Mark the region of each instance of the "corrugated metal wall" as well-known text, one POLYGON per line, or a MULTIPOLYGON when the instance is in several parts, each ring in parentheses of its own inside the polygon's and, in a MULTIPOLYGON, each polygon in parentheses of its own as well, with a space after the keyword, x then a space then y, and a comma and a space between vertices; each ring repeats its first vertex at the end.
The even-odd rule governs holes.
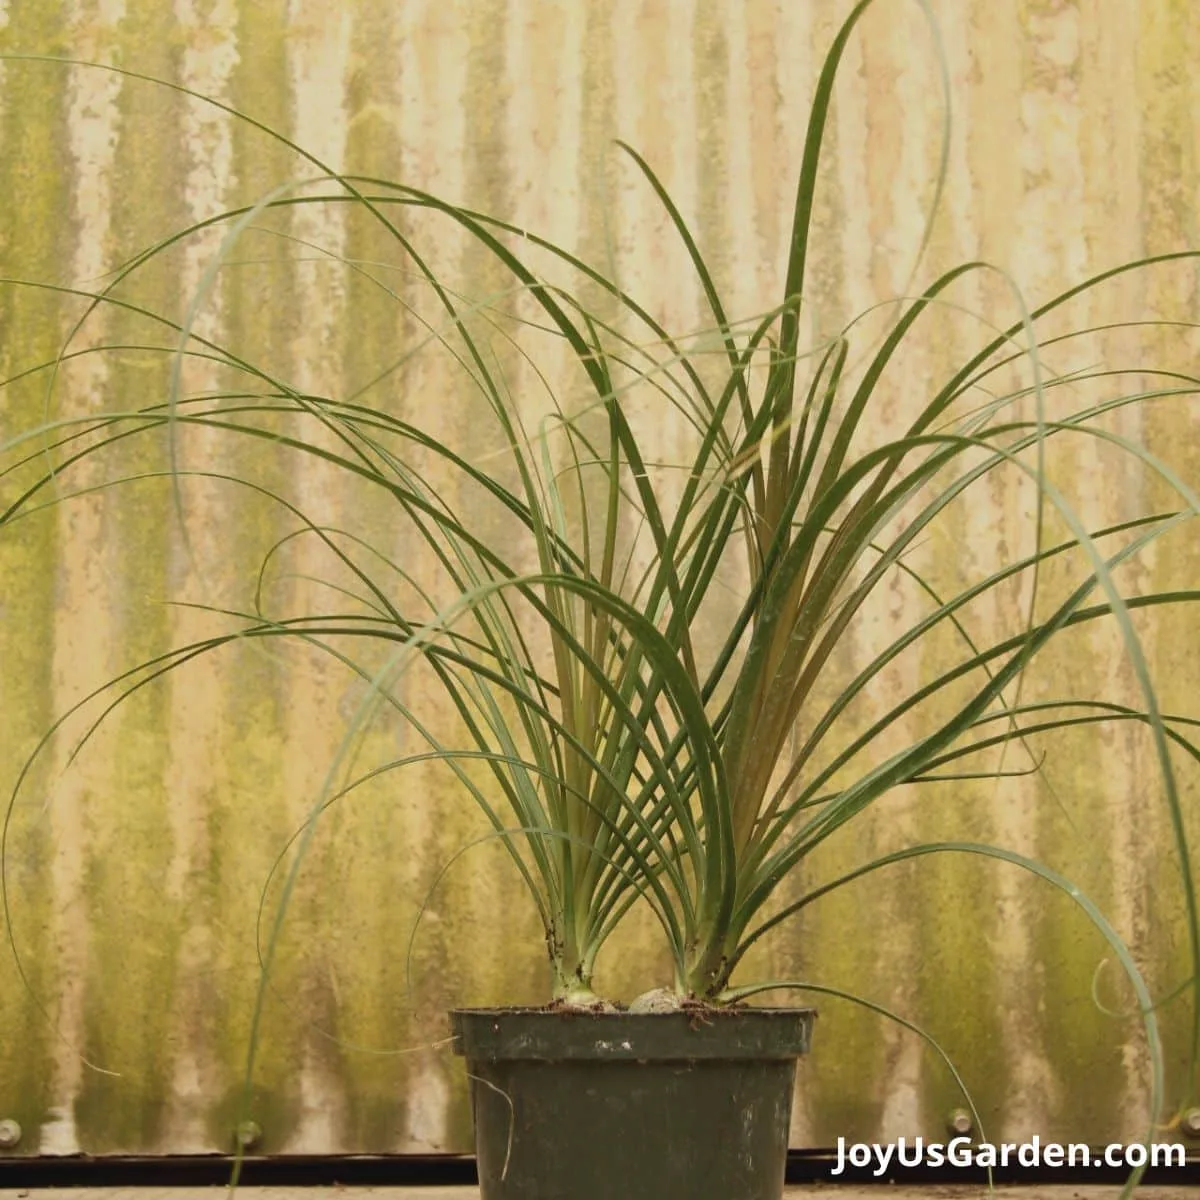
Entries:
MULTIPOLYGON (((784 248, 811 87, 846 0, 2 0, 0 44, 5 52, 87 59, 177 81, 272 125, 338 168, 412 183, 530 227, 605 265, 672 330, 704 325, 703 298, 652 196, 610 143, 620 135, 652 162, 697 232, 733 313, 758 313, 780 299, 784 248)), ((59 737, 28 781, 8 832, 7 899, 25 981, 5 950, 0 968, 0 1115, 21 1121, 23 1153, 206 1151, 230 1146, 258 976, 255 931, 261 889, 276 857, 318 793, 362 687, 316 653, 235 647, 141 692, 67 765, 73 738, 59 737)), ((424 1151, 467 1147, 470 1123, 461 1068, 439 1043, 449 1004, 539 1001, 546 989, 537 919, 495 844, 469 851, 436 889, 416 943, 411 994, 404 964, 411 921, 443 864, 483 827, 446 772, 417 767, 362 788, 323 821, 284 932, 263 1025, 253 1107, 268 1152, 424 1151)), ((925 271, 976 255, 1010 270, 1031 302, 1120 259, 1199 243, 1200 9, 1188 0, 933 0, 951 76, 954 115, 945 201, 925 271)), ((1102 1012, 1130 1005, 1099 938, 1065 901, 1008 869, 946 859, 878 874, 799 921, 745 972, 798 976, 857 991, 929 1027, 963 1068, 995 1135, 1104 1140, 1141 1134, 1149 1089, 1139 1023, 1102 1012)), ((187 223, 312 177, 313 169, 256 130, 181 94, 93 68, 8 59, 0 67, 0 363, 6 376, 55 354, 81 303, 16 279, 94 286, 139 249, 187 223)), ((20 523, 0 544, 0 782, 5 790, 53 717, 112 674, 214 624, 204 612, 165 606, 167 597, 245 609, 262 554, 294 524, 266 499, 212 479, 185 485, 188 549, 178 537, 169 489, 155 480, 83 496, 20 523)), ((420 291, 382 235, 342 207, 327 204, 257 221, 213 280, 204 279, 224 232, 212 228, 170 251, 127 294, 178 319, 204 285, 196 328, 313 392, 365 398, 436 426, 474 455, 494 449, 461 378, 428 353, 386 374, 420 332, 401 306, 420 291)), ((1120 727, 1044 741, 1046 776, 896 795, 854 838, 840 838, 809 870, 813 880, 918 837, 992 838, 1070 871, 1132 941, 1159 996, 1187 977, 1179 889, 1152 756, 1143 734, 1120 727)), ((817 215, 812 295, 826 330, 905 287, 936 172, 941 116, 936 60, 918 4, 882 0, 848 47, 817 215)), ((798 1092, 795 1143, 937 1132, 957 1097, 946 1072, 913 1035, 830 999, 798 1092)), ((92 316, 74 345, 129 347, 64 364, 48 407, 44 372, 0 392, 0 439, 42 418, 138 406, 167 393, 170 337, 112 307, 92 316)), ((385 507, 309 461, 223 449, 214 436, 180 439, 183 462, 244 470, 404 556, 385 507)), ((1030 545, 1031 496, 1014 474, 920 549, 919 564, 947 587, 1030 545)), ((1103 446, 1079 443, 1053 466, 1091 523, 1149 508, 1166 493, 1103 446)), ((1074 324, 1196 315, 1196 273, 1179 267, 1129 279, 1072 308, 1074 324)), ((1027 696, 1102 688, 1132 696, 1117 641, 1101 631, 1071 637, 1027 682, 1027 696)), ((1197 714, 1200 650, 1194 617, 1170 612, 1145 628, 1165 710, 1197 714)), ((923 380, 949 367, 980 326, 949 314, 905 359, 876 419, 897 429, 923 380)), ((1196 409, 1162 403, 1123 417, 1123 429, 1200 481, 1196 409)), ((469 296, 492 294, 506 283, 458 240, 412 218, 432 265, 469 296)), ((602 982, 625 998, 662 977, 647 924, 602 960, 602 982)), ((324 568, 318 549, 299 538, 282 553, 269 592, 286 611, 324 568)), ((1102 347, 1123 365, 1140 354, 1194 369, 1196 338, 1124 332, 1102 347)), ((1200 578, 1200 551, 1189 533, 1143 561, 1142 586, 1173 587, 1200 578)), ((63 491, 166 465, 166 443, 147 441, 62 480, 63 491)), ((1018 311, 1004 280, 974 275, 954 298, 1000 326, 1018 311)), ((912 598, 901 588, 846 645, 841 671, 897 629, 912 598)), ((1181 1000, 1164 1007, 1173 1103, 1183 1096, 1187 1013, 1181 1000)), ((368 738, 363 762, 394 756, 406 734, 383 723, 368 738)), ((936 646, 888 678, 896 690, 938 667, 936 646)), ((1055 350, 1058 371, 1096 361, 1095 342, 1055 350)), ((992 628, 1021 619, 1020 595, 995 599, 992 628)), ((532 369, 505 361, 515 395, 536 394, 532 369)), ((220 386, 219 373, 188 365, 188 391, 220 386)), ((1186 802, 1197 804, 1197 776, 1182 766, 1186 802)))

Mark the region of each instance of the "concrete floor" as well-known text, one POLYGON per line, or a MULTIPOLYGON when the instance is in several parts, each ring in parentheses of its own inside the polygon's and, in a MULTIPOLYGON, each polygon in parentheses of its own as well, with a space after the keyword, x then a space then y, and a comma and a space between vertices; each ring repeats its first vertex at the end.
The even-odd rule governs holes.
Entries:
MULTIPOLYGON (((985 1187, 970 1186, 922 1187, 831 1185, 806 1185, 785 1189, 786 1200, 820 1197, 824 1200, 1115 1200, 1121 1190, 1116 1187, 1073 1186, 1031 1187, 1000 1187, 990 1194, 985 1187)), ((239 1187, 237 1195, 247 1200, 478 1200, 477 1189, 459 1187, 437 1188, 353 1187, 239 1187)), ((122 1188, 43 1189, 15 1190, 11 1195, 36 1200, 213 1200, 225 1190, 221 1188, 196 1188, 126 1187, 122 1188)), ((1138 1189, 1137 1200, 1180 1200, 1181 1196, 1200 1200, 1200 1188, 1171 1187, 1138 1189)))

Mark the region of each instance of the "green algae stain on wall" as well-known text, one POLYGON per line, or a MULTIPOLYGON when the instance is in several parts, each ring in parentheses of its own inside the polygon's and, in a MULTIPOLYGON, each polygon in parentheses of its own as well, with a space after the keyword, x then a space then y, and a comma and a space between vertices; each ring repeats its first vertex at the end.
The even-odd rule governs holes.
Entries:
MULTIPOLYGON (((324 837, 331 851, 329 870, 339 881, 340 905, 329 908, 322 919, 329 969, 339 982, 339 1000, 334 1020, 336 1067, 345 1104, 341 1135, 347 1145, 361 1149, 399 1146, 418 1121, 408 1120, 407 1107, 418 1104, 423 1073, 434 1092, 445 1088, 437 1056, 419 1049, 426 1038, 413 1014, 414 988, 423 1005, 431 995, 423 975, 446 970, 428 955, 428 939, 421 939, 414 979, 408 979, 406 951, 409 931, 416 916, 412 863, 425 849, 411 770, 397 769, 340 801, 324 837)), ((347 214, 346 325, 340 332, 348 401, 419 420, 426 398, 413 388, 414 378, 402 360, 424 332, 404 307, 415 300, 409 273, 413 266, 394 234, 364 209, 356 207, 347 214)), ((361 5, 352 34, 347 89, 347 171, 402 182, 405 148, 400 135, 403 80, 394 68, 401 59, 401 38, 385 2, 361 5)), ((408 523, 394 497, 376 488, 355 496, 353 532, 369 539, 395 566, 357 556, 387 601, 403 610, 409 606, 401 572, 410 568, 416 549, 406 536, 408 523)), ((406 747, 404 721, 386 710, 375 719, 363 747, 363 769, 395 759, 406 747)), ((414 233, 407 209, 388 204, 381 210, 406 236, 414 233)), ((347 677, 344 712, 364 693, 347 677)), ((375 663, 370 644, 360 640, 352 651, 366 663, 375 663)), ((415 691, 410 682, 398 686, 406 697, 415 691)))
MULTIPOLYGON (((26 1130, 21 1152, 37 1152, 39 1128, 52 1104, 52 1036, 43 1004, 52 1009, 59 982, 51 949, 55 920, 52 880, 53 848, 47 822, 40 819, 48 773, 41 769, 25 780, 25 790, 6 833, 6 867, 13 925, 6 932, 20 949, 27 978, 19 983, 10 962, 2 972, 11 982, 0 993, 0 1108, 26 1130)), ((3 120, 0 124, 0 187, 5 197, 6 217, 0 229, 0 276, 42 282, 66 282, 69 274, 69 169, 65 159, 65 73, 45 64, 9 62, 2 67, 3 120)), ((52 719, 51 659, 55 606, 56 514, 47 512, 22 522, 0 542, 0 799, 6 806, 21 766, 52 719)), ((60 347, 64 304, 56 294, 6 282, 0 285, 0 378, 53 360, 60 347)), ((62 49, 63 16, 58 4, 14 4, 0 39, 5 53, 40 53, 62 49)), ((45 373, 0 389, 0 441, 41 424, 45 414, 45 373)), ((38 461, 0 484, 0 508, 43 474, 43 462, 38 461)))
MULTIPOLYGON (((1136 75, 1138 107, 1140 111, 1138 174, 1142 181, 1140 221, 1145 254, 1166 253, 1200 245, 1200 221, 1196 220, 1200 161, 1200 90, 1194 77, 1195 54, 1200 53, 1200 25, 1193 5, 1173 0, 1158 5, 1140 6, 1136 75)), ((1192 714, 1200 689, 1200 650, 1196 649, 1196 614, 1180 604, 1155 615, 1151 656, 1162 712, 1192 714)), ((1200 407, 1193 397, 1158 400, 1146 410, 1141 430, 1149 451, 1169 461, 1191 488, 1200 491, 1200 407)), ((1174 867, 1152 885, 1144 884, 1140 900, 1146 919, 1159 929, 1177 929, 1181 933, 1161 947, 1152 971, 1159 991, 1168 992, 1194 971, 1179 921, 1183 902, 1174 867)), ((1191 262, 1155 269, 1146 281, 1146 315, 1169 318, 1196 312, 1200 297, 1200 268, 1191 262)), ((1148 585, 1165 591, 1193 587, 1200 572, 1200 550, 1192 523, 1162 541, 1152 563, 1148 585)), ((1170 1060, 1170 1098, 1182 1105, 1194 1104, 1200 1092, 1200 1080, 1187 1072, 1187 1055, 1194 1038, 1187 1004, 1176 1001, 1162 1013, 1173 1055, 1170 1060)), ((1180 756, 1176 756, 1181 802, 1194 855, 1200 832, 1197 808, 1200 784, 1180 756)), ((1148 479, 1147 491, 1157 510, 1179 510, 1187 501, 1161 479, 1148 479)), ((1154 330, 1146 340, 1152 359, 1161 362, 1175 357, 1175 337, 1154 330)), ((1166 847, 1168 835, 1163 823, 1155 822, 1155 847, 1166 847)), ((1143 786, 1149 797, 1161 794, 1161 783, 1152 775, 1143 786)), ((1200 340, 1193 331, 1189 337, 1193 363, 1200 354, 1200 340)))
MULTIPOLYGON (((87 831, 83 889, 89 923, 85 1043, 90 1057, 118 1075, 86 1072, 74 1109, 79 1139, 84 1150, 151 1150, 163 1144, 167 1096, 174 1068, 169 1032, 183 916, 180 897, 168 884, 169 863, 177 851, 167 807, 179 801, 165 790, 170 685, 157 684, 121 708, 102 735, 110 754, 109 793, 92 796, 84 819, 87 831)), ((110 604, 116 635, 110 666, 114 674, 165 650, 168 640, 170 490, 160 481, 115 489, 104 512, 105 533, 115 550, 110 560, 119 588, 97 601, 110 604)), ((113 240, 124 259, 182 223, 182 165, 176 144, 152 131, 179 120, 180 97, 151 83, 129 82, 121 90, 114 176, 113 240)), ((118 60, 168 79, 177 73, 173 16, 156 3, 130 3, 117 36, 118 60)), ((166 401, 171 369, 166 356, 117 355, 112 358, 108 400, 110 407, 140 408, 166 401)), ((146 308, 170 318, 181 312, 173 265, 165 261, 150 263, 131 286, 146 308)), ((119 469, 128 473, 162 470, 167 462, 160 438, 139 435, 124 448, 119 469)), ((118 312, 111 324, 117 342, 162 339, 142 322, 118 312)))
MULTIPOLYGON (((220 689, 217 737, 221 755, 211 766, 211 803, 205 815, 210 855, 194 908, 210 928, 211 978, 193 1019, 192 1036, 202 1039, 204 1061, 210 1064, 213 1095, 205 1123, 210 1144, 227 1150, 238 1122, 249 1117, 262 1127, 264 1152, 282 1151, 300 1124, 298 1077, 303 1026, 280 998, 297 994, 298 970, 292 953, 275 961, 248 1098, 244 1086, 253 1012, 261 977, 256 954, 256 915, 269 872, 301 817, 299 805, 308 798, 285 795, 280 763, 287 743, 288 661, 261 644, 230 646, 209 664, 220 689)), ((221 337, 240 358, 274 378, 289 382, 294 369, 296 266, 301 249, 289 240, 289 213, 266 213, 241 238, 233 258, 255 264, 222 272, 221 337)), ((229 79, 229 104, 285 136, 292 120, 286 4, 242 1, 236 5, 236 60, 229 79)), ((258 567, 274 543, 293 529, 295 523, 272 501, 232 484, 221 486, 214 518, 226 526, 211 591, 223 588, 231 606, 249 612, 258 567)), ((230 206, 258 203, 283 183, 313 174, 292 151, 247 123, 235 120, 229 123, 233 193, 222 198, 230 206)), ((217 467, 291 499, 291 459, 253 439, 230 434, 219 439, 211 455, 217 467)), ((275 615, 280 589, 275 581, 290 566, 286 554, 266 582, 266 612, 275 615)), ((227 382, 233 392, 271 393, 271 384, 240 374, 227 382)), ((251 422, 270 427, 268 417, 251 422)), ((288 432, 285 420, 273 427, 288 432)))

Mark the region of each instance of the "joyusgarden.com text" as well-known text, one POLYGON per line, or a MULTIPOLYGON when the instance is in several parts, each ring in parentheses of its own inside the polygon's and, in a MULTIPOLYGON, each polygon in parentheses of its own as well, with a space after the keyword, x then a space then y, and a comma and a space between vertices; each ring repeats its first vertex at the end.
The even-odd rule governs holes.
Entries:
POLYGON ((921 1137, 886 1143, 848 1143, 845 1137, 838 1138, 836 1163, 829 1173, 839 1176, 849 1167, 859 1169, 870 1167, 874 1176, 882 1177, 894 1168, 937 1167, 988 1168, 1016 1166, 1030 1168, 1045 1167, 1066 1169, 1096 1167, 1127 1168, 1184 1166, 1185 1152, 1183 1145, 1166 1143, 1114 1143, 1094 1149, 1083 1143, 1043 1143, 1036 1134, 1031 1140, 1019 1143, 976 1143, 964 1135, 945 1143, 927 1142, 921 1137))

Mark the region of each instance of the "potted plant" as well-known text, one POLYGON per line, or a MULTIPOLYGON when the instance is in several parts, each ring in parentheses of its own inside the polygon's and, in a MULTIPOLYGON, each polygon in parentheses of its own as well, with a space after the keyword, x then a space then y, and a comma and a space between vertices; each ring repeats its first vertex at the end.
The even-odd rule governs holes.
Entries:
POLYGON ((264 987, 290 890, 322 813, 356 785, 345 779, 359 736, 382 707, 399 714, 426 743, 382 770, 432 756, 446 763, 482 811, 536 904, 545 935, 551 981, 545 1009, 455 1010, 452 1032, 469 1065, 484 1197, 771 1196, 781 1191, 795 1062, 810 1044, 813 1010, 748 1005, 772 989, 822 989, 804 980, 735 981, 746 954, 771 930, 833 890, 900 861, 953 852, 1015 863, 1071 896, 1106 938, 1134 988, 1153 1051, 1155 1112, 1163 1098, 1153 1001, 1127 948, 1098 908, 1051 868, 1001 846, 961 841, 926 842, 871 858, 853 872, 783 897, 808 858, 896 787, 962 776, 987 753, 1053 728, 1136 721, 1151 730, 1182 871, 1192 962, 1200 966, 1200 938, 1172 747, 1198 758, 1188 719, 1161 712, 1132 613, 1197 600, 1199 591, 1131 595, 1117 584, 1121 567, 1200 511, 1192 486, 1104 420, 1153 398, 1194 395, 1196 380, 1179 373, 1050 416, 1051 403, 1088 376, 1054 374, 1043 359, 1038 327, 1086 289, 1185 254, 1130 263, 1076 286, 988 337, 918 403, 905 435, 871 443, 871 407, 916 328, 949 302, 955 281, 985 266, 967 262, 897 304, 885 332, 875 337, 857 319, 814 341, 804 305, 818 168, 835 79, 848 38, 875 0, 859 0, 838 32, 817 83, 800 171, 783 296, 774 310, 743 324, 729 315, 692 233, 648 162, 626 147, 681 238, 712 310, 707 342, 688 344, 600 271, 538 235, 402 184, 340 175, 306 154, 331 187, 315 197, 289 187, 153 245, 92 298, 91 307, 119 304, 118 286, 200 227, 226 227, 225 249, 265 211, 300 204, 352 204, 381 225, 442 310, 425 342, 459 359, 501 452, 481 461, 422 425, 363 402, 309 394, 162 315, 152 314, 178 341, 177 362, 203 356, 244 381, 215 396, 173 392, 124 413, 47 424, 6 441, 6 479, 25 481, 0 516, 10 530, 50 496, 61 503, 77 465, 135 438, 165 432, 173 451, 166 476, 221 478, 277 498, 337 564, 331 584, 350 604, 285 618, 230 612, 231 631, 182 646, 112 681, 117 699, 233 640, 301 639, 334 655, 368 684, 339 761, 301 829, 264 959, 264 987), (388 498, 410 547, 404 560, 331 531, 253 477, 180 466, 174 448, 195 434, 276 445, 353 475, 388 498), (907 566, 906 554, 956 504, 978 502, 995 471, 1021 471, 1036 488, 1034 549, 942 596, 907 566), (1074 437, 1102 438, 1171 486, 1172 508, 1089 529, 1044 467, 1048 450, 1074 437), (1027 665, 1069 629, 1106 619, 1119 629, 1144 703, 1021 699, 1027 665), (464 231, 532 312, 513 336, 500 297, 460 299, 428 264, 399 217, 415 211, 464 231), (881 587, 903 572, 928 594, 927 610, 826 698, 821 691, 835 652, 881 587), (672 971, 623 1009, 596 988, 597 954, 637 907, 657 920, 672 971), (525 332, 565 348, 585 398, 551 395, 548 416, 533 430, 509 390, 496 346, 525 332), (847 734, 846 716, 902 654, 950 629, 961 654, 863 728, 847 734), (1031 589, 1026 618, 1004 638, 977 645, 964 618, 975 601, 1023 582, 1031 589), (446 745, 397 685, 418 668, 455 709, 462 742, 446 745), (653 423, 631 416, 635 393, 689 428, 690 459, 663 463, 653 423), (1040 573, 1069 558, 1078 575, 1049 605, 1037 602, 1040 573), (1024 369, 1024 381, 977 401, 1007 369, 1024 369), (358 640, 373 651, 360 659, 342 647, 358 640))

